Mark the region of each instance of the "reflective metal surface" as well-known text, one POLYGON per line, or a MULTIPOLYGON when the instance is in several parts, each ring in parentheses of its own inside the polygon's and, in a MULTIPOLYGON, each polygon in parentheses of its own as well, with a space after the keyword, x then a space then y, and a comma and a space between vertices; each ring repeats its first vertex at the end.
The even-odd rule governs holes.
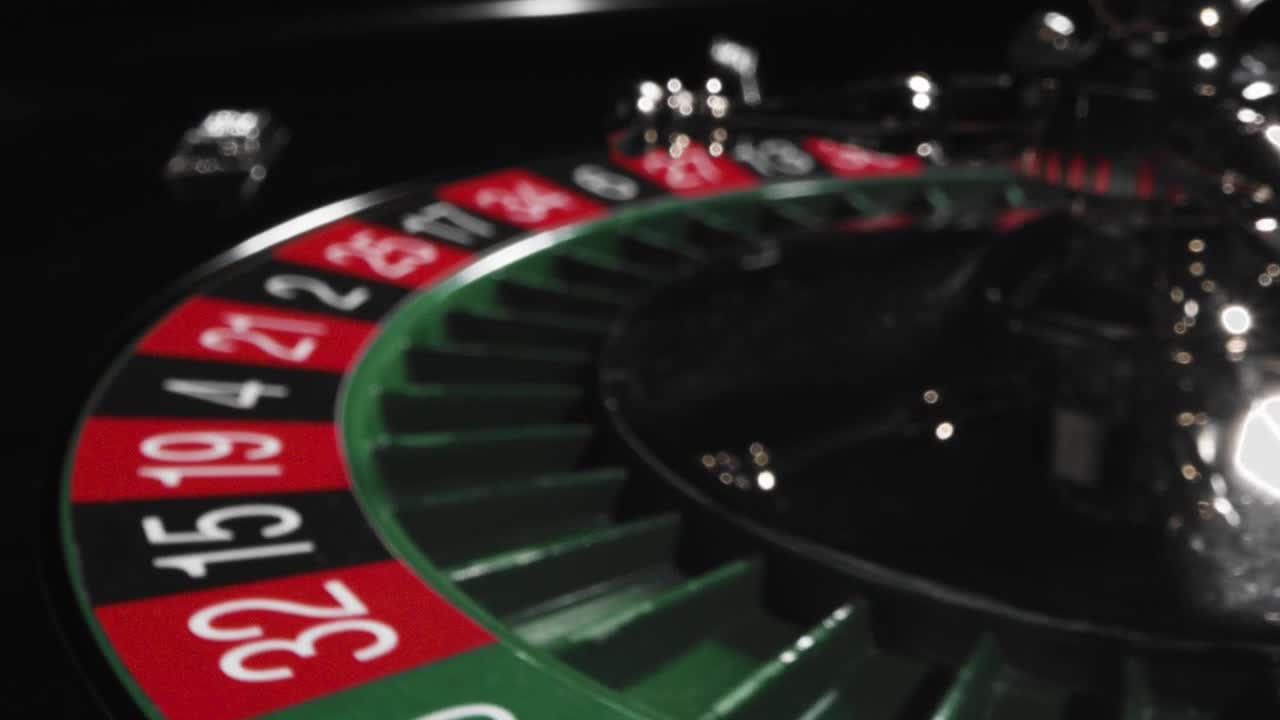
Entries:
POLYGON ((289 132, 268 111, 260 109, 243 110, 223 108, 209 111, 201 122, 185 132, 165 167, 165 178, 178 199, 189 204, 201 205, 218 212, 229 212, 238 210, 251 200, 268 177, 270 168, 289 139, 289 132))
POLYGON ((1097 225, 1058 211, 1011 232, 925 228, 881 233, 812 233, 756 239, 718 265, 661 292, 617 327, 601 364, 606 404, 662 472, 754 522, 827 548, 1049 616, 1160 635, 1247 643, 1280 640, 1280 334, 1280 255, 1249 233, 1188 209, 1140 221, 1097 225))

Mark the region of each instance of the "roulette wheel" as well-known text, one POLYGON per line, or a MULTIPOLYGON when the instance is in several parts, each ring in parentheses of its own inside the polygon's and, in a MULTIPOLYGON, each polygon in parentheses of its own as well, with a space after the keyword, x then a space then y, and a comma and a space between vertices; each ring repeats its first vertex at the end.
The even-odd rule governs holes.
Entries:
POLYGON ((1280 718, 1280 227, 1280 53, 1274 3, 1111 2, 977 20, 965 8, 836 10, 819 5, 507 3, 314 9, 257 21, 174 17, 147 24, 89 13, 65 32, 103 67, 44 65, 11 89, 17 152, 45 242, 20 251, 24 299, 75 301, 21 332, 33 349, 17 408, 51 406, 17 444, 31 502, 18 505, 33 572, 21 582, 36 634, 32 692, 64 716, 215 718, 389 717, 421 720, 895 718, 1280 718), (966 31, 972 73, 931 45, 966 31), (188 81, 166 85, 156 65, 187 70, 188 81))

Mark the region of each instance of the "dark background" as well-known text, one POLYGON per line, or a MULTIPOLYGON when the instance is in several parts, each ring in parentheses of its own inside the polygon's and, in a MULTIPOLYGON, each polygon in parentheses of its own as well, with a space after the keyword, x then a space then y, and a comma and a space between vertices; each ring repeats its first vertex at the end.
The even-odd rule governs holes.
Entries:
MULTIPOLYGON (((11 364, 8 400, 10 468, 13 588, 20 601, 9 626, 32 634, 9 655, 20 663, 18 702, 51 717, 92 717, 96 704, 76 667, 101 680, 106 669, 86 641, 65 586, 53 519, 63 454, 79 409, 104 366, 188 271, 234 243, 300 212, 386 184, 422 175, 445 175, 598 144, 614 119, 611 108, 637 78, 706 77, 706 48, 712 34, 724 33, 761 49, 762 85, 767 96, 810 91, 896 70, 991 70, 1003 67, 1008 39, 1034 6, 985 3, 641 2, 352 3, 328 1, 257 6, 217 3, 152 15, 95 4, 57 2, 0 15, 0 124, 7 184, 4 233, 8 317, 18 323, 4 344, 11 364), (226 218, 180 206, 164 183, 162 169, 183 130, 220 106, 269 108, 293 136, 254 204, 243 214, 226 218), (62 633, 52 618, 70 617, 62 633)), ((116 707, 121 699, 106 676, 106 703, 116 707)))

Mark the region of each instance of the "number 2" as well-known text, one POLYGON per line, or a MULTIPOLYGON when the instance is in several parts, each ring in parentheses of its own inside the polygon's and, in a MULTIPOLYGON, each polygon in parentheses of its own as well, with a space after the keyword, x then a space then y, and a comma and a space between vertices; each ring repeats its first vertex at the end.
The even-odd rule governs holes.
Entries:
POLYGON ((268 294, 286 300, 296 300, 299 292, 310 294, 326 305, 335 309, 347 312, 357 309, 371 298, 371 292, 366 287, 356 287, 344 293, 340 293, 324 282, 315 278, 299 275, 275 275, 266 280, 264 288, 268 294))

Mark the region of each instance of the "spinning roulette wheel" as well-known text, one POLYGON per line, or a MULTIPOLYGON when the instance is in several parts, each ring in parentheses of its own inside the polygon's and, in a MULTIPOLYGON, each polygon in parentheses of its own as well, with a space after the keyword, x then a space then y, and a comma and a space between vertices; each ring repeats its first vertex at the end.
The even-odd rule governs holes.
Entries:
MULTIPOLYGON (((769 45, 747 46, 715 30, 764 34, 797 8, 695 7, 673 33, 670 7, 519 21, 520 2, 294 18, 240 42, 232 78, 250 105, 210 105, 186 130, 164 136, 166 159, 103 191, 113 224, 160 212, 131 244, 101 233, 78 248, 72 276, 124 295, 81 317, 120 329, 65 389, 68 419, 51 421, 34 526, 41 596, 58 630, 49 661, 69 695, 93 695, 72 712, 152 717, 376 717, 451 720, 762 718, 1280 718, 1280 200, 1280 75, 1273 6, 1097 3, 985 28, 1001 46, 997 70, 965 74, 946 63, 883 76, 811 67, 789 94, 771 94, 769 45), (549 38, 576 38, 596 51, 662 36, 697 49, 677 70, 634 83, 609 124, 558 117, 562 82, 459 94, 448 70, 405 119, 353 117, 323 94, 292 95, 243 48, 388 41, 408 24, 457 53, 457 33, 544 51, 549 38), (169 270, 217 255, 167 290, 92 267, 163 249, 169 270), (521 129, 477 109, 496 102, 536 117, 521 129), (126 320, 108 316, 146 294, 161 298, 126 320), (425 147, 452 159, 419 178, 425 147), (360 164, 394 147, 403 153, 373 169, 360 164), (425 134, 432 111, 454 113, 425 134)), ((511 51, 527 81, 565 58, 511 51)), ((142 103, 121 127, 137 133, 171 125, 142 103)), ((39 98, 30 121, 52 120, 67 100, 39 98)), ((202 90, 172 101, 196 107, 228 93, 202 90)), ((591 66, 581 85, 625 70, 591 66)), ((389 88, 335 90, 368 101, 389 88)))

